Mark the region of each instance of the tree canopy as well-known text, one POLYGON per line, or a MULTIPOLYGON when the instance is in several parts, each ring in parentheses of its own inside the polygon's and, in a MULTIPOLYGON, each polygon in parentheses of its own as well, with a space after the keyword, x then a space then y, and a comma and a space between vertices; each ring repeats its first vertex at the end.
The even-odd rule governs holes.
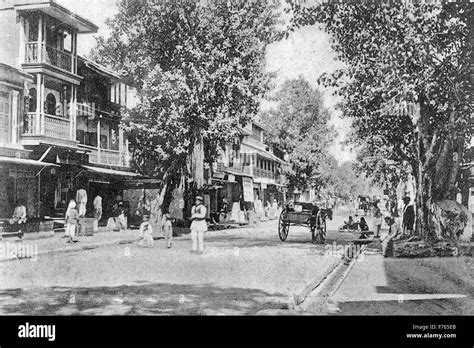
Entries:
POLYGON ((330 118, 329 111, 324 107, 322 94, 311 87, 307 81, 301 78, 285 81, 272 98, 278 103, 277 107, 262 113, 261 118, 268 130, 267 140, 283 150, 288 156, 288 161, 283 167, 283 171, 288 180, 288 188, 302 190, 310 188, 320 189, 330 178, 331 164, 331 157, 329 153, 329 147, 335 136, 335 129, 329 124, 330 118))
POLYGON ((312 7, 304 7, 293 3, 293 26, 299 26, 320 23, 333 38, 333 47, 339 59, 346 63, 346 68, 321 77, 320 83, 337 88, 337 93, 343 98, 340 107, 344 115, 352 119, 354 133, 353 142, 362 148, 365 153, 373 156, 382 153, 387 159, 398 165, 408 164, 415 179, 417 188, 417 231, 425 237, 430 238, 431 205, 436 201, 452 197, 458 177, 463 151, 471 135, 470 125, 472 110, 470 103, 471 86, 470 73, 471 46, 469 40, 469 21, 472 17, 473 8, 469 3, 423 4, 400 3, 386 5, 367 3, 325 4, 312 7))
POLYGON ((129 111, 124 119, 125 129, 128 133, 134 160, 146 174, 160 176, 170 172, 179 173, 191 179, 200 186, 203 178, 203 164, 214 160, 225 143, 234 141, 239 135, 239 125, 246 124, 259 108, 259 101, 266 90, 269 77, 264 71, 265 57, 265 47, 271 40, 276 19, 270 7, 264 5, 220 2, 202 5, 196 2, 179 2, 171 5, 157 0, 121 0, 118 15, 108 23, 111 33, 109 38, 99 38, 98 45, 93 54, 94 59, 124 74, 138 90, 139 103, 136 109, 129 111))

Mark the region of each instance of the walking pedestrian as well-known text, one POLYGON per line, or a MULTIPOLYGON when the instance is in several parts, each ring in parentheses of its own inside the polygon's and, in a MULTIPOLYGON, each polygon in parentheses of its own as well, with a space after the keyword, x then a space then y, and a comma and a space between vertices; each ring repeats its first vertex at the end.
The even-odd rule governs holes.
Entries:
POLYGON ((76 204, 74 200, 70 200, 65 216, 65 233, 66 237, 68 237, 67 243, 77 242, 77 240, 75 240, 75 234, 76 228, 78 224, 79 218, 78 212, 76 209, 76 204))
POLYGON ((86 210, 87 198, 87 194, 86 190, 82 189, 79 189, 76 193, 76 200, 78 215, 79 220, 78 221, 78 235, 85 235, 85 220, 86 210))
POLYGON ((207 224, 205 219, 207 210, 203 203, 203 199, 200 195, 195 198, 195 204, 192 208, 191 213, 191 221, 192 219, 191 228, 192 248, 191 252, 197 252, 201 255, 204 251, 204 246, 203 244, 204 234, 207 230, 207 224))
POLYGON ((93 203, 94 212, 93 231, 94 233, 98 231, 98 225, 100 220, 102 216, 102 197, 99 195, 97 195, 94 200, 93 203))
POLYGON ((382 213, 379 207, 377 202, 374 202, 373 205, 372 212, 373 220, 374 234, 374 238, 379 238, 381 228, 382 224, 382 217, 383 219, 382 213))
POLYGON ((142 218, 142 222, 140 226, 140 240, 138 243, 139 246, 146 247, 152 247, 153 245, 153 235, 151 226, 149 223, 149 216, 148 214, 144 214, 142 218))
POLYGON ((399 223, 396 223, 395 219, 392 217, 386 217, 385 220, 386 223, 389 227, 389 232, 387 236, 381 241, 383 255, 384 257, 388 257, 393 256, 393 241, 399 239, 402 235, 402 231, 399 223))
POLYGON ((168 212, 163 215, 163 230, 167 248, 171 248, 172 246, 172 239, 173 231, 172 220, 168 212))

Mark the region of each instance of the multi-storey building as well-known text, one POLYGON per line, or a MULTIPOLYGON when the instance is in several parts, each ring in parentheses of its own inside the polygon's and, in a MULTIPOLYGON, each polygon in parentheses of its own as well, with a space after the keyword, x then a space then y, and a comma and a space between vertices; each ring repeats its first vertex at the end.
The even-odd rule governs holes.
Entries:
POLYGON ((89 192, 89 212, 94 197, 99 191, 106 200, 122 194, 122 183, 124 179, 135 176, 131 171, 127 140, 120 128, 120 108, 129 105, 130 91, 120 76, 77 55, 77 44, 80 34, 96 33, 98 28, 94 24, 59 5, 52 0, 4 0, 0 5, 0 33, 2 45, 0 49, 0 148, 0 200, 0 217, 10 217, 16 200, 23 199, 29 216, 53 216, 60 213, 68 200, 74 198, 77 189, 84 188, 89 192))
POLYGON ((222 201, 226 197, 230 209, 233 203, 240 202, 242 210, 258 210, 267 204, 277 201, 281 203, 285 198, 285 186, 286 180, 281 171, 281 166, 284 162, 283 153, 264 143, 264 127, 257 122, 253 121, 240 129, 241 133, 240 141, 235 144, 228 144, 225 149, 219 161, 214 165, 212 176, 209 180, 210 185, 209 196, 210 212, 217 212, 222 201))

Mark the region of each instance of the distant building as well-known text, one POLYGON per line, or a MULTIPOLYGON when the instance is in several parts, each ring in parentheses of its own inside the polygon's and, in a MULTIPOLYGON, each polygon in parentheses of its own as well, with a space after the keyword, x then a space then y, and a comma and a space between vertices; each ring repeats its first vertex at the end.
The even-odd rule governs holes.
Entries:
POLYGON ((235 203, 239 203, 241 210, 251 211, 275 202, 282 203, 285 199, 285 191, 286 179, 281 170, 281 166, 284 162, 282 152, 264 143, 264 127, 255 121, 240 129, 240 140, 236 143, 227 145, 220 158, 209 172, 207 190, 208 196, 207 200, 210 207, 210 213, 219 211, 221 202, 225 198, 229 205, 229 209, 235 203))

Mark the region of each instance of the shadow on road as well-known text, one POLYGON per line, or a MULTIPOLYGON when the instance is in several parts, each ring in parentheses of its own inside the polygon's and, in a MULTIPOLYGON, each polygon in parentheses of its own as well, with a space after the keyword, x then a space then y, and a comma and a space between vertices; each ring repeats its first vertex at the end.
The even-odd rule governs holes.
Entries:
POLYGON ((217 315, 221 314, 230 315, 254 315, 258 310, 284 308, 288 296, 281 294, 270 294, 263 291, 252 289, 216 287, 210 284, 199 285, 153 284, 146 282, 136 282, 136 285, 125 285, 113 287, 81 287, 75 288, 59 287, 26 290, 18 289, 0 290, 0 314, 5 315, 217 315))
POLYGON ((221 243, 228 247, 249 248, 258 247, 265 248, 284 247, 286 246, 299 248, 297 247, 305 248, 313 246, 318 247, 323 250, 325 249, 325 245, 331 245, 334 243, 343 245, 348 243, 357 237, 353 234, 336 232, 328 232, 326 239, 325 244, 314 244, 313 245, 310 232, 308 228, 307 234, 301 231, 289 235, 287 240, 283 242, 276 236, 270 240, 268 237, 260 238, 257 236, 250 236, 246 235, 238 236, 233 235, 221 236, 213 236, 209 234, 206 238, 205 242, 216 243, 221 243))

